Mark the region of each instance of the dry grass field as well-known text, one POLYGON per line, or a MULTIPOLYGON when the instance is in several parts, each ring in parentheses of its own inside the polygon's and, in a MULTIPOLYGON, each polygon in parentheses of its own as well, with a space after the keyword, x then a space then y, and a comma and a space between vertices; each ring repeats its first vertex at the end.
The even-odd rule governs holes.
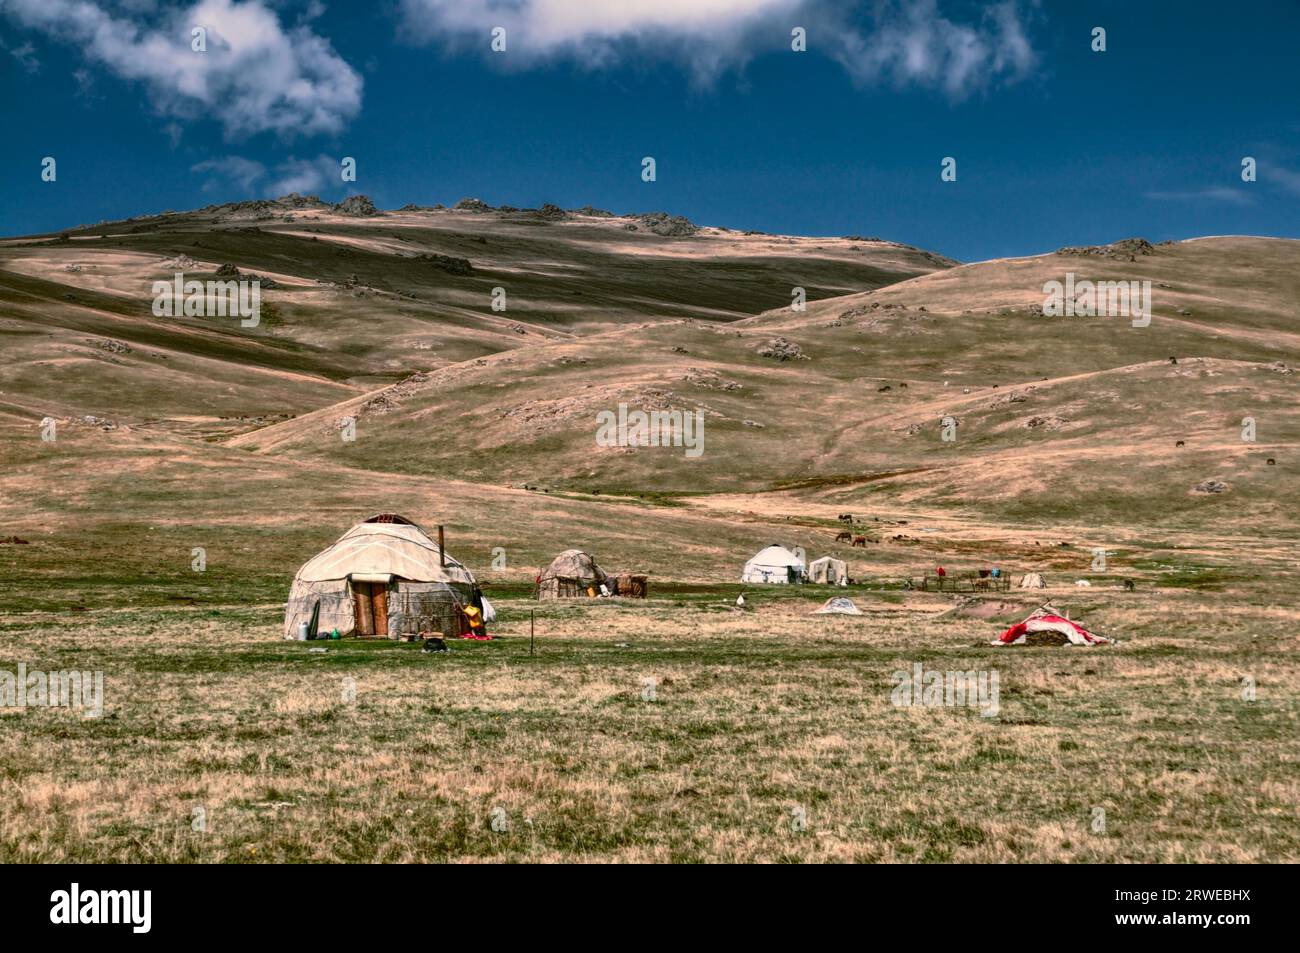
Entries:
POLYGON ((1162 244, 1135 258, 1052 254, 967 265, 877 239, 766 236, 715 229, 661 236, 632 216, 411 209, 359 217, 272 203, 154 216, 0 243, 0 669, 103 672, 102 716, 52 708, 0 708, 0 861, 1066 861, 1279 862, 1300 860, 1299 523, 1299 243, 1242 237, 1162 244), (283 606, 294 571, 353 524, 380 511, 447 528, 449 551, 472 569, 501 614, 491 642, 454 641, 445 655, 390 641, 282 642, 283 606), (258 329, 210 318, 155 319, 147 289, 181 255, 204 277, 226 262, 276 280, 258 329), (833 589, 740 586, 744 560, 773 541, 847 559, 862 617, 811 615, 833 589), (1036 315, 1043 282, 1071 270, 1097 278, 1152 280, 1153 324, 1036 315), (606 569, 649 572, 651 599, 534 603, 530 583, 557 551, 588 548, 606 569), (594 446, 595 415, 620 404, 705 411, 705 450, 594 446), (895 705, 896 674, 919 664, 928 672, 997 673, 997 707, 895 705), (1046 575, 1048 590, 965 598, 906 590, 902 582, 940 564, 959 572, 989 565, 1046 575), (1046 600, 1118 644, 1090 648, 988 645, 1006 626, 1046 600), (800 347, 800 357, 780 362, 758 352, 776 336, 800 347), (847 511, 866 546, 834 542, 847 511), (487 304, 498 284, 517 302, 501 314, 487 304), (808 311, 789 310, 791 287, 807 288, 808 311), (446 271, 437 255, 467 258, 469 273, 446 271), (338 420, 355 416, 357 440, 340 441, 338 420), (960 421, 955 442, 940 438, 943 417, 960 421))
POLYGON ((504 596, 496 641, 455 643, 446 655, 422 655, 417 644, 279 642, 279 606, 99 611, 5 619, 5 655, 107 672, 107 709, 99 720, 50 710, 3 715, 0 856, 12 861, 400 861, 423 860, 736 861, 1285 861, 1300 855, 1295 814, 1298 791, 1294 641, 1290 611, 1238 593, 1207 601, 1197 593, 1091 593, 1087 600, 1066 599, 1102 631, 1122 633, 1119 645, 1097 649, 987 646, 997 624, 937 616, 943 605, 888 590, 861 594, 862 619, 807 615, 826 591, 750 595, 750 611, 730 608, 736 586, 664 593, 643 604, 549 605, 538 610, 535 655, 529 651, 529 599, 504 596), (891 674, 919 662, 930 668, 997 670, 1001 683, 1000 711, 891 705, 891 674), (1241 698, 1245 675, 1257 682, 1255 701, 1241 698), (191 829, 199 807, 207 829, 191 829))

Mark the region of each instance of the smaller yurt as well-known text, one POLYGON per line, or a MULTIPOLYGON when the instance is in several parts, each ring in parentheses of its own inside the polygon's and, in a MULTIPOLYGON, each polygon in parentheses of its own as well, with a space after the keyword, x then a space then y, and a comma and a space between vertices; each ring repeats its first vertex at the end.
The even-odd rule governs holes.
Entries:
POLYGON ((464 609, 482 599, 473 576, 461 563, 443 553, 438 543, 416 524, 396 514, 379 514, 353 527, 332 545, 302 566, 294 579, 286 608, 284 638, 295 639, 300 623, 308 623, 309 639, 338 630, 341 636, 397 639, 430 630, 451 638, 469 632, 464 609))
POLYGON ((765 583, 776 584, 801 583, 805 581, 807 574, 807 567, 799 556, 780 545, 772 544, 759 552, 746 563, 742 572, 741 583, 765 583))
POLYGON ((1024 574, 1019 584, 1019 588, 1038 589, 1045 588, 1045 583, 1041 574, 1034 572, 1024 574))
POLYGON ((811 614, 840 614, 862 616, 862 612, 851 599, 844 597, 832 597, 811 614))
POLYGON ((809 581, 816 584, 847 586, 847 565, 845 561, 829 556, 812 561, 808 567, 808 573, 809 581))
POLYGON ((601 595, 601 586, 609 587, 609 577, 597 564, 591 554, 572 548, 561 553, 542 571, 537 580, 539 600, 592 597, 601 595))

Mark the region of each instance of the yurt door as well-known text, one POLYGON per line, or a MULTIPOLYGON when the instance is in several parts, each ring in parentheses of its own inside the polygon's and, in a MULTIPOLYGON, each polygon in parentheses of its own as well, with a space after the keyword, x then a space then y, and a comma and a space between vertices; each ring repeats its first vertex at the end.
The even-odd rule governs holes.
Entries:
POLYGON ((388 590, 386 584, 372 583, 373 627, 376 636, 385 637, 389 636, 388 623, 388 590))
POLYGON ((388 636, 387 583, 354 582, 353 589, 356 629, 359 636, 363 637, 388 636))

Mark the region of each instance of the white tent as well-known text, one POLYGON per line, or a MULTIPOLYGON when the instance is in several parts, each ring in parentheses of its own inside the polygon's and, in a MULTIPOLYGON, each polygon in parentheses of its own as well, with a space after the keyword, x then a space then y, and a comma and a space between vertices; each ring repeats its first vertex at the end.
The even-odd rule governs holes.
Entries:
POLYGON ((1024 575, 1019 584, 1019 588, 1045 588, 1044 578, 1038 573, 1032 572, 1024 575))
POLYGON ((763 583, 784 584, 792 581, 801 582, 806 578, 807 566, 796 554, 781 546, 773 544, 760 551, 745 564, 741 579, 745 583, 763 583))
POLYGON ((852 600, 846 597, 832 597, 812 614, 833 614, 864 615, 852 600))
POLYGON ((846 561, 829 556, 812 561, 808 567, 809 578, 813 583, 847 586, 848 582, 846 561))

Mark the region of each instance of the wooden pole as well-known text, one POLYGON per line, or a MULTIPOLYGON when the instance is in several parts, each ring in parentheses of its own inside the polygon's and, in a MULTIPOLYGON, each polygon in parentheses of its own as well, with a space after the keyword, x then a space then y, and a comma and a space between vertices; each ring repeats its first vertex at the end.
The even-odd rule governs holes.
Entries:
POLYGON ((530 609, 530 657, 534 656, 535 619, 535 609, 530 609))
POLYGON ((446 564, 445 555, 445 545, 444 526, 439 523, 438 530, 438 539, 440 562, 440 566, 445 568, 446 564))

